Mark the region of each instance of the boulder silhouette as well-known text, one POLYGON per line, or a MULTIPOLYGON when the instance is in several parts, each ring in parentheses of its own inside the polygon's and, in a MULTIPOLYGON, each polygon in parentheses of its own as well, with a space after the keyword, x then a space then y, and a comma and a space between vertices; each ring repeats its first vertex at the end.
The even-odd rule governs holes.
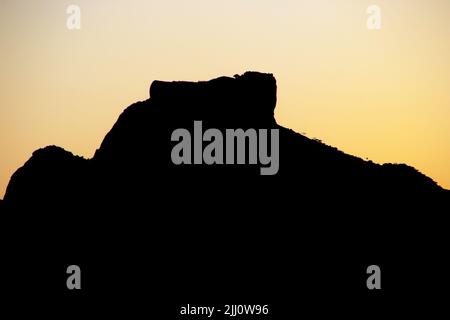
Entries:
MULTIPOLYGON (((235 296, 274 296, 278 293, 290 300, 285 287, 287 283, 299 285, 302 292, 310 292, 310 306, 317 292, 344 290, 343 298, 359 299, 351 288, 360 287, 354 275, 370 261, 376 261, 398 271, 403 262, 418 256, 429 263, 443 256, 433 254, 439 250, 443 235, 439 232, 440 220, 448 208, 449 192, 412 167, 402 164, 376 164, 351 155, 278 125, 274 117, 277 87, 273 74, 247 72, 240 76, 219 78, 203 82, 172 82, 154 81, 150 88, 150 99, 133 104, 124 110, 91 159, 78 157, 58 147, 52 146, 35 151, 29 161, 12 176, 3 203, 4 209, 11 221, 22 249, 30 260, 45 257, 52 263, 64 263, 72 259, 83 261, 98 278, 89 286, 92 293, 112 294, 122 287, 122 292, 141 292, 135 288, 148 285, 163 297, 174 292, 180 297, 203 297, 207 293, 224 297, 232 291, 235 296), (272 176, 260 176, 260 165, 245 164, 221 165, 174 165, 171 160, 171 133, 178 128, 192 128, 194 121, 202 121, 204 128, 231 129, 279 129, 279 172, 272 176), (125 274, 127 281, 111 284, 108 279, 115 276, 102 268, 110 262, 125 274), (331 264, 342 276, 333 277, 327 269, 331 264), (154 276, 143 279, 138 275, 144 272, 154 276), (417 234, 426 234, 426 241, 417 234), (305 280, 304 273, 312 276, 305 280)), ((409 287, 406 276, 393 285, 394 294, 409 287)), ((286 307, 285 313, 295 312, 286 307)))

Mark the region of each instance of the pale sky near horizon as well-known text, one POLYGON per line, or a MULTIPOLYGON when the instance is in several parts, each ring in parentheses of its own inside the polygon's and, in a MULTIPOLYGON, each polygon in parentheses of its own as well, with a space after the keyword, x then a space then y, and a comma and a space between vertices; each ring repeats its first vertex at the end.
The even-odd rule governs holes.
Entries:
POLYGON ((34 150, 49 145, 58 145, 78 155, 90 158, 122 111, 133 102, 147 99, 149 86, 153 80, 206 80, 223 75, 231 76, 249 70, 273 73, 277 79, 278 89, 277 121, 282 125, 319 139, 348 153, 380 163, 406 163, 413 166, 445 187, 450 189, 450 0, 230 0, 117 0, 99 1, 89 0, 55 1, 1 0, 0 5, 0 195, 2 199, 11 174, 28 160, 34 150), (67 8, 72 3, 81 8, 81 30, 68 30, 66 26, 67 8), (381 8, 382 30, 368 30, 366 10, 373 3, 381 8))

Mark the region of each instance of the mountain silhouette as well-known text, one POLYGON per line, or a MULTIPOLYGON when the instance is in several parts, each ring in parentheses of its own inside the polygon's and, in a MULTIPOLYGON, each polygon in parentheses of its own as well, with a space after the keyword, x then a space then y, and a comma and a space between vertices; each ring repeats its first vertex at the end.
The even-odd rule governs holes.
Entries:
MULTIPOLYGON (((22 250, 30 255, 28 259, 46 259, 63 263, 72 259, 83 261, 100 280, 90 287, 91 292, 117 292, 113 288, 126 288, 125 292, 134 292, 133 284, 159 289, 162 298, 174 291, 180 297, 201 297, 207 293, 218 296, 233 292, 235 297, 251 293, 255 296, 283 294, 287 283, 299 285, 312 302, 317 293, 348 289, 343 297, 351 296, 353 285, 360 288, 352 273, 373 260, 387 267, 391 273, 402 272, 403 263, 419 256, 423 269, 443 257, 438 253, 441 244, 440 221, 448 208, 449 192, 412 167, 402 164, 377 164, 348 154, 279 125, 274 118, 277 95, 276 81, 272 74, 247 72, 233 77, 223 77, 203 82, 172 82, 154 81, 150 88, 150 99, 133 104, 124 110, 91 159, 84 159, 53 145, 40 149, 12 176, 3 201, 3 210, 11 220, 22 250), (260 176, 260 166, 252 164, 208 165, 204 164, 176 165, 171 161, 172 133, 177 127, 192 130, 194 121, 202 121, 203 129, 279 129, 279 169, 276 175, 260 176), (108 276, 115 277, 101 268, 107 260, 127 274, 127 281, 109 284, 108 276), (140 279, 139 273, 148 271, 157 278, 140 279), (329 275, 330 264, 343 276, 329 275), (232 259, 223 258, 231 252, 232 259), (300 275, 312 275, 307 280, 300 275)), ((405 275, 392 286, 394 294, 411 286, 405 275)), ((439 277, 430 272, 429 278, 439 277)))
POLYGON ((171 132, 177 128, 192 128, 194 120, 202 120, 204 127, 224 129, 229 128, 276 128, 280 130, 280 169, 277 178, 298 181, 297 188, 308 193, 351 193, 365 191, 379 194, 438 193, 443 191, 435 182, 412 167, 402 164, 389 164, 379 165, 347 154, 278 125, 273 117, 276 103, 276 81, 272 75, 252 72, 234 78, 224 77, 205 82, 170 82, 154 81, 150 88, 150 99, 136 103, 127 108, 107 135, 92 159, 83 159, 55 146, 47 147, 36 151, 28 162, 12 176, 5 195, 5 202, 12 206, 20 206, 34 199, 41 201, 77 200, 82 201, 98 190, 114 189, 121 194, 126 193, 134 186, 141 188, 141 180, 154 179, 163 173, 174 178, 178 175, 227 175, 258 174, 253 166, 223 167, 212 166, 178 167, 171 164, 169 156, 173 143, 170 139, 171 132), (91 189, 95 185, 96 191, 91 189))

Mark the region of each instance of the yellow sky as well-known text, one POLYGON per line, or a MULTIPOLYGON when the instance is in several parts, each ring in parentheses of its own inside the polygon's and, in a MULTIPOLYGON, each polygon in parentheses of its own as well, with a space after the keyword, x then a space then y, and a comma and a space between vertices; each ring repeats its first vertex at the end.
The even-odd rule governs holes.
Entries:
POLYGON ((231 75, 249 70, 275 73, 278 83, 277 122, 337 147, 346 152, 381 163, 388 162, 408 163, 431 177, 444 187, 450 188, 450 36, 450 2, 446 0, 222 0, 145 0, 89 0, 55 1, 3 0, 0 5, 0 194, 2 198, 11 174, 24 163, 35 149, 54 144, 80 155, 90 158, 123 109, 131 103, 148 98, 148 87, 153 80, 205 80, 222 75, 231 75), (382 30, 368 30, 366 8, 374 3, 382 9, 382 30), (68 30, 66 26, 68 4, 77 4, 81 10, 81 30, 68 30))

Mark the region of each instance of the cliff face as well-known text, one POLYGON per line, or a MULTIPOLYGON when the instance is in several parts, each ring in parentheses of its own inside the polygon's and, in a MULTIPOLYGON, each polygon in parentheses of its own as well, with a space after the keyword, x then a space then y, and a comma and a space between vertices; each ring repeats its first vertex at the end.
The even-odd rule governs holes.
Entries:
POLYGON ((157 149, 171 141, 169 133, 178 128, 192 128, 194 120, 201 120, 208 127, 223 129, 228 128, 270 128, 275 126, 274 113, 276 102, 276 81, 272 75, 249 72, 234 78, 223 77, 204 82, 170 82, 154 81, 150 88, 150 100, 134 104, 124 111, 112 129, 106 136, 100 147, 95 154, 94 159, 111 160, 116 157, 122 157, 131 158, 130 153, 140 158, 144 156, 147 161, 152 161, 156 157, 164 157, 165 150, 157 149), (143 155, 148 154, 151 159, 143 155))

